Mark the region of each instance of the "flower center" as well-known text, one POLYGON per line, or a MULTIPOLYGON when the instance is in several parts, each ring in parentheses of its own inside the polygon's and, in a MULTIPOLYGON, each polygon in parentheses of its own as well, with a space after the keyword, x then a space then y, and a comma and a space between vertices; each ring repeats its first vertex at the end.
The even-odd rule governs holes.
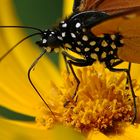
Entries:
MULTIPOLYGON (((106 69, 100 64, 98 64, 91 66, 77 69, 76 74, 80 80, 80 84, 75 99, 72 99, 72 95, 74 94, 76 87, 77 83, 72 74, 68 75, 67 73, 64 73, 64 84, 61 88, 52 83, 50 89, 52 90, 49 94, 53 96, 53 98, 51 100, 50 106, 55 115, 54 119, 50 112, 46 111, 46 109, 43 105, 39 114, 36 119, 38 123, 47 127, 47 128, 53 126, 51 125, 57 122, 65 124, 64 125, 72 127, 81 132, 87 133, 91 130, 108 131, 110 128, 114 129, 119 123, 124 122, 131 122, 134 113, 133 110, 133 102, 130 89, 126 87, 126 82, 127 78, 125 73, 113 73, 106 69), (66 101, 70 101, 66 107, 63 106, 66 101), (52 95, 52 91, 54 95, 55 92, 55 96, 52 95)), ((136 90, 138 86, 136 82, 132 81, 134 89, 136 90)))

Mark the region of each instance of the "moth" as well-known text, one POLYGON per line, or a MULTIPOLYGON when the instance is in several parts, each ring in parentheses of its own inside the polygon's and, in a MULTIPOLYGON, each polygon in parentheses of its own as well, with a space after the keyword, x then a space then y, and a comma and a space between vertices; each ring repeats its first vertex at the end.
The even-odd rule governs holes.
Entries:
MULTIPOLYGON (((91 65, 97 61, 104 64, 110 71, 117 72, 126 72, 127 76, 127 81, 130 85, 132 95, 134 104, 134 117, 131 123, 134 123, 136 118, 137 111, 136 106, 136 96, 133 89, 131 77, 130 72, 131 63, 140 63, 140 0, 117 0, 113 1, 107 0, 74 0, 73 9, 73 13, 68 17, 63 20, 56 26, 51 29, 47 29, 43 30, 33 27, 27 26, 0 26, 0 28, 26 28, 37 31, 37 32, 26 37, 20 41, 3 55, 0 59, 1 61, 14 49, 21 43, 27 39, 33 36, 40 35, 42 39, 35 43, 44 51, 40 55, 33 63, 30 67, 28 71, 28 78, 31 84, 37 93, 47 106, 53 114, 49 106, 43 98, 33 83, 30 76, 31 72, 37 63, 45 53, 58 52, 61 47, 62 51, 62 54, 66 63, 67 70, 72 73, 78 83, 72 97, 74 99, 76 95, 80 82, 74 70, 73 66, 84 67, 91 65), (129 65, 128 69, 124 68, 116 68, 114 67, 125 61, 129 61, 129 65), (69 51, 72 51, 82 57, 78 58, 70 54, 69 51)), ((71 101, 66 101, 65 106, 71 101)))

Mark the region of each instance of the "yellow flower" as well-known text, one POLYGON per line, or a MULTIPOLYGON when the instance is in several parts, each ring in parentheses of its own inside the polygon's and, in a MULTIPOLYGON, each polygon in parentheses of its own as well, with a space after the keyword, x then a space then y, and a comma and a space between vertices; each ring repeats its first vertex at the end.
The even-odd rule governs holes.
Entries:
MULTIPOLYGON (((38 112, 39 113, 35 121, 41 126, 48 128, 53 127, 54 124, 61 123, 67 126, 72 127, 76 130, 85 134, 88 135, 90 131, 100 131, 104 133, 111 131, 115 133, 119 133, 128 126, 130 125, 134 114, 133 107, 133 102, 130 89, 126 89, 126 75, 123 73, 115 73, 111 72, 104 68, 105 67, 97 62, 95 65, 83 68, 78 68, 76 74, 81 82, 74 101, 72 98, 72 93, 74 93, 76 86, 76 82, 72 74, 67 75, 67 73, 63 73, 64 80, 64 84, 60 87, 53 83, 50 84, 50 88, 47 90, 48 94, 45 99, 49 104, 55 116, 55 117, 49 112, 44 105, 41 105, 38 112), (64 104, 66 101, 70 101, 68 105, 64 107, 64 104)), ((137 82, 133 81, 133 86, 136 94, 139 89, 137 82)))
MULTIPOLYGON (((17 49, 8 56, 5 61, 1 62, 0 71, 1 82, 0 83, 0 97, 1 95, 0 104, 3 106, 16 112, 30 116, 36 117, 36 122, 22 122, 10 120, 0 117, 0 139, 8 140, 21 139, 25 140, 28 139, 32 140, 39 139, 43 140, 48 139, 57 140, 61 140, 65 139, 70 140, 81 140, 88 139, 86 140, 99 139, 123 139, 134 140, 140 138, 139 131, 139 124, 131 125, 131 121, 133 116, 133 104, 131 95, 131 91, 125 88, 126 75, 123 73, 112 73, 105 69, 102 65, 98 64, 88 67, 76 69, 76 73, 80 80, 80 85, 74 100, 71 98, 75 90, 76 82, 72 75, 67 75, 65 71, 61 76, 53 64, 46 57, 42 59, 35 71, 31 74, 35 85, 49 105, 55 116, 53 116, 46 106, 43 103, 31 87, 27 78, 27 70, 33 61, 38 55, 39 50, 30 41, 26 41, 17 49), (70 101, 66 107, 63 106, 66 101, 70 101), (29 53, 30 57, 26 57, 29 53)), ((19 40, 25 36, 20 29, 15 29, 10 31, 4 30, 0 32, 0 43, 2 52, 4 52, 19 40)), ((0 20, 2 25, 18 25, 18 22, 13 13, 13 8, 10 0, 0 1, 0 20)), ((140 80, 138 76, 140 68, 136 65, 132 66, 136 68, 135 73, 131 76, 140 80)), ((138 94, 139 86, 135 80, 133 80, 134 91, 138 94)), ((65 6, 66 10, 71 11, 66 7, 70 7, 70 1, 66 0, 65 1, 68 6, 65 6)), ((61 68, 62 70, 64 66, 62 61, 61 68)), ((139 110, 140 105, 138 105, 139 110)))

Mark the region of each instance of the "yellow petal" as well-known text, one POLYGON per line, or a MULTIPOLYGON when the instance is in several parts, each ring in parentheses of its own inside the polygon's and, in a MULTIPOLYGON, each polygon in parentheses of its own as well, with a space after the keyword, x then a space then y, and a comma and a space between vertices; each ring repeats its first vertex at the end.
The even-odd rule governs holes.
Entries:
POLYGON ((120 133, 112 134, 107 135, 109 134, 104 135, 103 133, 97 131, 91 132, 90 133, 88 136, 87 140, 96 140, 94 139, 101 140, 99 139, 104 140, 110 140, 108 139, 113 140, 136 140, 140 139, 140 132, 139 134, 140 130, 140 126, 138 125, 135 126, 131 125, 127 127, 120 133))
POLYGON ((135 126, 131 125, 132 126, 129 126, 126 130, 124 134, 125 135, 123 136, 128 138, 128 140, 133 140, 131 139, 136 140, 140 139, 140 132, 139 134, 140 130, 140 125, 135 126))
POLYGON ((63 10, 64 16, 66 16, 70 15, 70 14, 72 11, 73 4, 74 0, 69 1, 71 0, 64 0, 64 5, 63 10))
POLYGON ((34 124, 29 123, 25 122, 19 122, 7 120, 0 118, 0 139, 3 140, 36 140, 69 140, 84 140, 84 137, 78 133, 74 132, 72 129, 63 127, 61 126, 57 126, 56 128, 48 130, 43 129, 39 128, 34 124))
POLYGON ((126 128, 125 128, 124 132, 123 132, 120 134, 115 134, 110 137, 110 139, 115 140, 119 140, 117 139, 121 140, 125 140, 123 139, 128 140, 136 140, 140 139, 140 132, 139 134, 140 130, 140 126, 138 124, 135 126, 131 125, 126 128))
POLYGON ((87 139, 88 140, 109 140, 109 138, 105 135, 102 133, 98 131, 91 131, 88 136, 87 139))
MULTIPOLYGON (((131 73, 131 75, 132 79, 136 79, 138 83, 139 85, 140 83, 140 78, 139 74, 140 70, 140 64, 132 64, 131 73)), ((140 96, 140 89, 137 93, 137 96, 140 96)))

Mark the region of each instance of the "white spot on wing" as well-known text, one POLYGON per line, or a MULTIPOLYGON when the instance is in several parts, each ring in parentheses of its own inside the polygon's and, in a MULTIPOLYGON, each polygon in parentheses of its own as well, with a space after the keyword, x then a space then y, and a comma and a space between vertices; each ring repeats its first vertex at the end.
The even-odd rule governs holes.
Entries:
POLYGON ((79 23, 76 23, 75 27, 78 28, 81 26, 81 23, 77 22, 79 23))
POLYGON ((60 40, 62 40, 64 39, 60 36, 56 37, 60 40))
POLYGON ((108 45, 108 44, 104 39, 101 44, 102 47, 107 47, 108 45))
POLYGON ((115 40, 116 38, 117 37, 113 34, 110 36, 112 40, 115 40))
POLYGON ((111 45, 112 49, 116 49, 116 46, 113 42, 111 45))
POLYGON ((82 45, 81 41, 77 41, 78 46, 79 45, 82 45))
POLYGON ((88 41, 88 36, 84 35, 83 34, 82 40, 84 41, 88 41))
POLYGON ((55 34, 52 30, 51 34, 55 34))
POLYGON ((84 32, 86 32, 86 29, 84 28, 81 30, 84 32))
POLYGON ((94 41, 92 41, 89 43, 91 47, 92 46, 93 46, 97 43, 94 41))
POLYGON ((97 60, 98 58, 97 54, 95 53, 91 53, 90 57, 93 59, 97 60))
POLYGON ((107 57, 105 56, 107 55, 106 52, 103 52, 101 56, 102 59, 107 57))
POLYGON ((73 33, 71 33, 71 37, 74 38, 76 38, 76 35, 73 33))
POLYGON ((51 51, 51 47, 47 46, 49 47, 46 47, 46 50, 49 54, 51 51))
POLYGON ((98 46, 96 49, 95 47, 95 51, 98 52, 99 50, 98 46))
POLYGON ((66 22, 65 24, 64 22, 62 25, 63 28, 66 28, 67 26, 66 22))
POLYGON ((43 39, 42 43, 44 44, 48 41, 46 39, 43 39))
POLYGON ((62 35, 62 37, 65 37, 66 36, 66 32, 63 32, 62 35))
POLYGON ((110 51, 109 54, 113 54, 113 51, 110 51))
POLYGON ((121 44, 124 44, 124 40, 122 38, 120 41, 121 44))
POLYGON ((81 52, 81 49, 77 47, 76 48, 77 52, 81 52))
POLYGON ((112 64, 116 61, 113 59, 111 59, 110 62, 112 64))
POLYGON ((91 49, 89 48, 85 48, 84 51, 87 52, 91 49))

